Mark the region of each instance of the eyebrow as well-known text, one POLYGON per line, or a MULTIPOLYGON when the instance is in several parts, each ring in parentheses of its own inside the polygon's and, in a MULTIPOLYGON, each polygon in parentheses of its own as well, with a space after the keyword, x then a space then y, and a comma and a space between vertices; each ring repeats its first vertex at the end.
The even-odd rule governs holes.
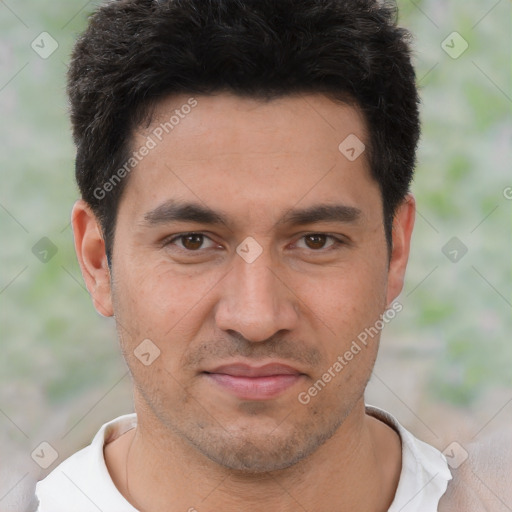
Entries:
MULTIPOLYGON (((145 214, 143 223, 149 227, 176 222, 193 222, 211 225, 219 225, 223 224, 229 227, 231 223, 225 213, 213 210, 208 207, 198 203, 182 202, 175 200, 168 200, 145 214)), ((290 225, 290 227, 295 226, 321 222, 355 223, 362 217, 362 210, 352 206, 336 204, 320 204, 303 209, 291 209, 277 222, 276 226, 290 225)))
POLYGON ((191 222, 214 225, 224 224, 228 224, 226 216, 207 207, 196 203, 184 203, 173 200, 168 200, 144 215, 144 223, 151 226, 156 225, 180 221, 191 222))
POLYGON ((302 225, 319 222, 330 222, 353 223, 359 220, 362 215, 362 211, 355 207, 346 205, 332 204, 322 204, 303 209, 290 209, 277 223, 277 225, 288 225, 293 226, 302 225))

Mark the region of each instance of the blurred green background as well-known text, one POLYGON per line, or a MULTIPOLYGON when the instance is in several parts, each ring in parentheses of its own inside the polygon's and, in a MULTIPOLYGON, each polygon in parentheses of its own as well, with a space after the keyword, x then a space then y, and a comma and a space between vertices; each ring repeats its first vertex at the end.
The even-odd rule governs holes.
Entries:
MULTIPOLYGON (((419 206, 406 284, 400 300, 405 308, 384 331, 379 359, 368 390, 367 402, 389 409, 417 435, 442 449, 455 435, 468 439, 499 425, 511 424, 512 400, 511 241, 512 174, 511 1, 472 0, 461 2, 400 0, 400 22, 414 33, 414 57, 422 99, 423 132, 413 190, 419 206)), ((0 167, 2 174, 0 201, 0 221, 2 229, 1 264, 0 452, 29 463, 31 451, 45 439, 59 451, 59 461, 88 443, 103 422, 132 410, 130 380, 117 344, 113 320, 102 318, 95 311, 85 289, 75 257, 69 220, 72 203, 78 198, 74 178, 74 152, 68 123, 65 77, 70 50, 95 2, 70 1, 34 2, 0 1, 0 167), (30 45, 41 32, 48 32, 59 46, 48 58, 42 58, 30 45), (42 245, 49 261, 41 261, 42 245)))

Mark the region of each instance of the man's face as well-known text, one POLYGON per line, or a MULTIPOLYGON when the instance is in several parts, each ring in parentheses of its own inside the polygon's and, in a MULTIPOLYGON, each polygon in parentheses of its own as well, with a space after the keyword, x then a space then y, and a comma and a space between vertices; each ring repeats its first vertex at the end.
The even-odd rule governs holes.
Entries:
MULTIPOLYGON (((374 325, 401 289, 407 249, 393 253, 389 262, 383 223, 381 194, 377 183, 371 178, 365 152, 354 160, 351 153, 337 148, 351 134, 367 142, 366 123, 355 108, 334 103, 322 95, 296 96, 265 102, 223 94, 196 97, 197 105, 167 134, 157 129, 190 99, 185 96, 171 98, 157 105, 150 128, 140 128, 133 138, 133 150, 145 145, 149 136, 157 143, 131 173, 119 206, 112 260, 112 302, 121 344, 135 384, 135 401, 140 426, 185 440, 209 459, 232 469, 263 471, 285 468, 312 453, 339 428, 362 397, 377 354, 378 334, 334 374, 309 401, 299 400, 350 348, 361 332, 374 325), (204 217, 176 220, 176 214, 193 212, 177 208, 186 204, 216 212, 224 221, 213 223, 204 217), (331 215, 293 215, 319 206, 340 207, 331 215), (264 369, 270 363, 289 366, 264 369)), ((98 302, 109 303, 107 297, 96 297, 98 302)))

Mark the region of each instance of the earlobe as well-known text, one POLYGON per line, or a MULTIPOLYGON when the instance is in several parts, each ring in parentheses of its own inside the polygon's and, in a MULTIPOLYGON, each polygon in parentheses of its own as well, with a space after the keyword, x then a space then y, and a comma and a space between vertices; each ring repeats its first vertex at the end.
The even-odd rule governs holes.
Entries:
POLYGON ((414 196, 408 193, 397 209, 393 220, 391 256, 388 271, 387 305, 390 306, 392 302, 396 299, 402 290, 410 249, 410 244, 415 218, 416 209, 414 196))
POLYGON ((107 260, 104 241, 101 228, 95 215, 85 201, 80 199, 75 204, 72 210, 72 217, 71 221, 73 230, 75 249, 85 283, 93 301, 95 309, 103 316, 109 317, 113 315, 110 273, 107 260))

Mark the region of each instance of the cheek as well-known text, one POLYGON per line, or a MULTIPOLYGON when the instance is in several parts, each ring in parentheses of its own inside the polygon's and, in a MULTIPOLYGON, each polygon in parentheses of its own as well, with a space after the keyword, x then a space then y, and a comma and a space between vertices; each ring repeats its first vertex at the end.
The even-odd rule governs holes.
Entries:
POLYGON ((167 265, 157 265, 153 266, 141 264, 126 266, 121 274, 121 279, 116 285, 118 302, 122 303, 124 312, 132 315, 129 320, 137 319, 144 323, 150 324, 156 331, 169 328, 175 323, 179 321, 207 291, 210 286, 208 276, 204 276, 198 280, 192 279, 188 276, 179 274, 167 265))
POLYGON ((322 343, 325 353, 323 367, 319 369, 315 379, 329 380, 329 392, 323 394, 325 399, 332 393, 346 393, 348 389, 356 392, 364 385, 371 372, 377 355, 380 330, 375 331, 375 325, 385 310, 386 302, 386 270, 384 264, 379 268, 375 262, 359 262, 365 265, 353 266, 349 269, 341 269, 322 281, 321 286, 317 285, 307 304, 322 320, 328 329, 322 327, 325 336, 319 336, 318 343, 322 343))
POLYGON ((373 323, 384 310, 386 302, 386 266, 378 262, 361 259, 356 264, 344 265, 315 276, 314 278, 307 274, 295 276, 295 285, 297 294, 306 305, 308 309, 316 314, 339 335, 343 336, 345 329, 366 327, 369 321, 373 323))
MULTIPOLYGON (((167 265, 158 264, 153 266, 147 265, 146 267, 131 265, 119 268, 114 294, 116 318, 124 352, 131 360, 129 364, 138 372, 139 363, 133 356, 133 352, 143 340, 150 339, 158 348, 160 354, 154 365, 176 377, 183 383, 184 370, 181 366, 186 353, 194 347, 194 341, 200 338, 199 331, 204 328, 208 319, 208 312, 213 309, 212 299, 216 284, 223 277, 221 272, 188 273, 178 272, 167 265)), ((159 373, 158 376, 165 379, 167 375, 159 373)))

